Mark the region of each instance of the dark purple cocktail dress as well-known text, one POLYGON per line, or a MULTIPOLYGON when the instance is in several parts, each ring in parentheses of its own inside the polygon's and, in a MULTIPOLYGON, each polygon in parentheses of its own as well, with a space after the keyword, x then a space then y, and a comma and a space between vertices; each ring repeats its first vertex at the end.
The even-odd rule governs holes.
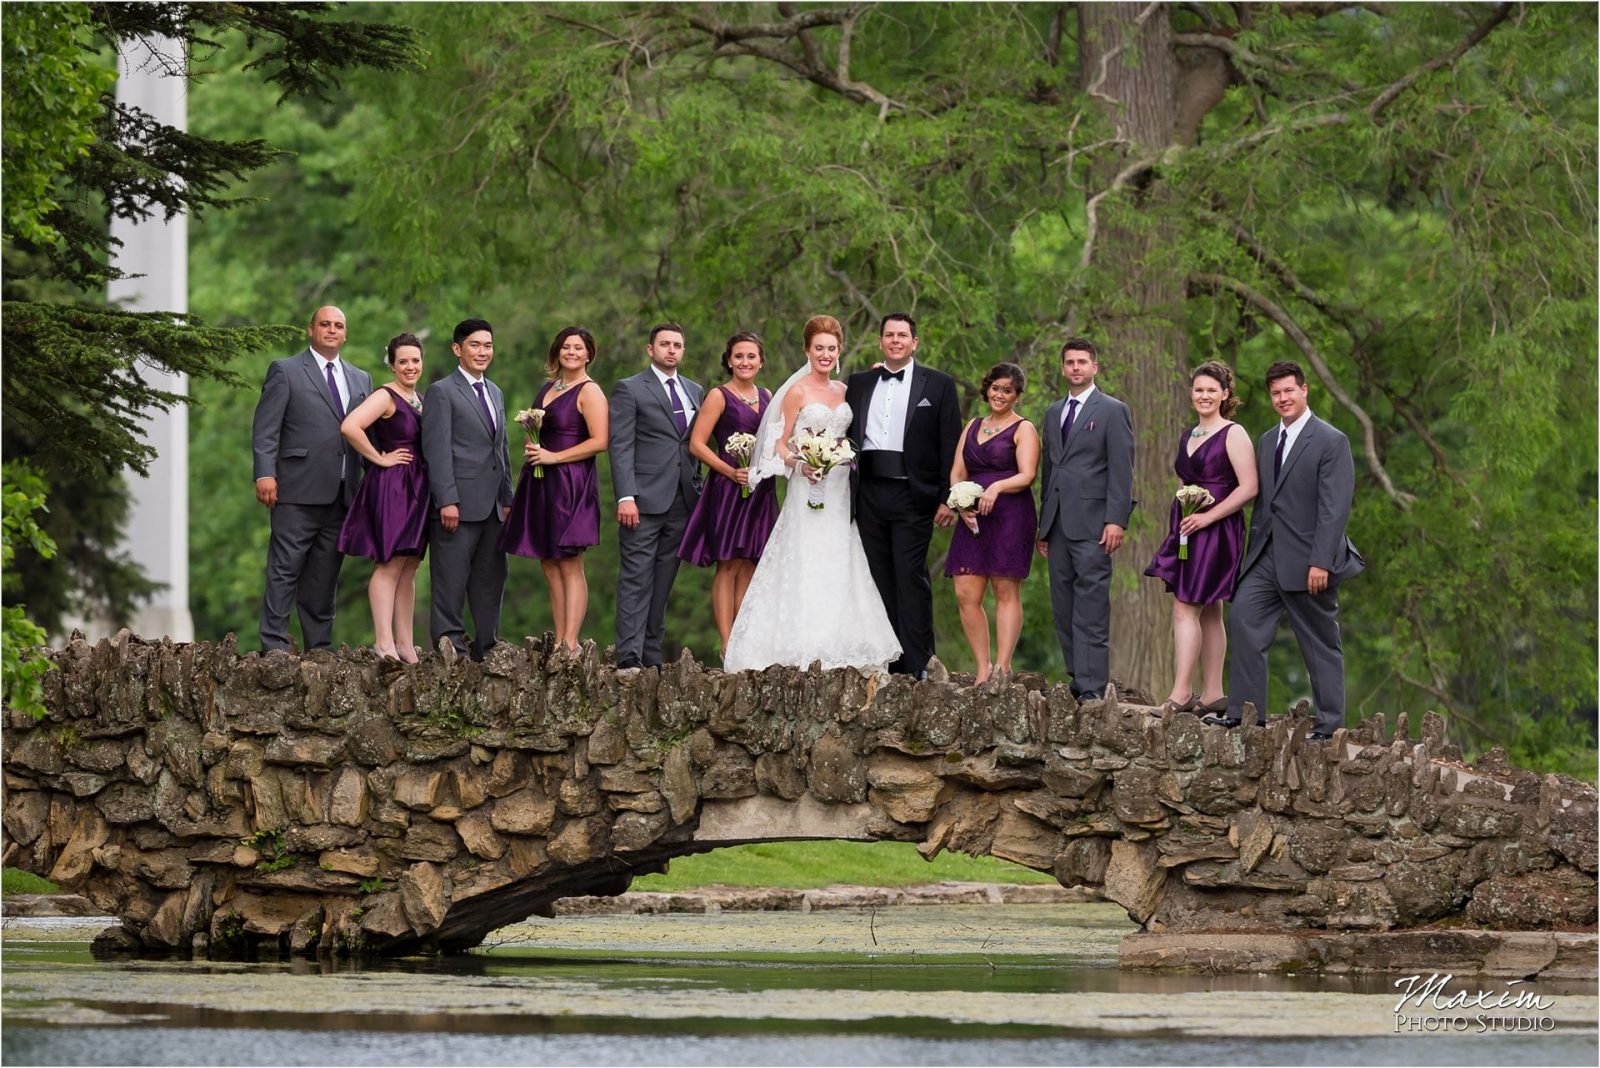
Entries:
MULTIPOLYGON (((542 465, 543 477, 535 479, 533 466, 525 463, 498 544, 500 549, 511 554, 541 559, 564 559, 576 556, 599 542, 599 483, 595 457, 575 462, 542 465)), ((546 382, 533 405, 546 410, 539 440, 542 448, 559 452, 587 440, 589 432, 576 400, 588 382, 552 395, 554 382, 546 382)))
MULTIPOLYGON (((688 521, 677 553, 680 559, 695 566, 709 566, 728 559, 760 559, 777 518, 776 479, 765 479, 752 490, 749 497, 741 497, 741 487, 730 479, 712 473, 688 521)), ((754 433, 770 398, 769 390, 759 389, 760 409, 753 409, 724 385, 724 410, 711 432, 721 459, 736 468, 747 464, 730 457, 724 448, 729 437, 736 432, 754 433)))
POLYGON ((375 421, 368 431, 375 447, 381 454, 404 448, 411 451, 412 461, 386 468, 366 463, 364 476, 357 489, 339 535, 337 546, 339 552, 384 563, 396 556, 424 556, 426 545, 426 533, 430 505, 428 479, 420 443, 421 416, 399 393, 387 385, 383 387, 393 395, 394 415, 375 421))
MULTIPOLYGON (((959 518, 954 528, 945 566, 945 577, 968 575, 1021 579, 1028 577, 1037 535, 1037 512, 1031 488, 998 496, 991 514, 977 516, 979 532, 975 536, 959 518)), ((970 427, 963 444, 963 457, 968 479, 986 488, 994 483, 1019 474, 1016 439, 1021 419, 987 440, 981 440, 981 419, 970 427)))
MULTIPOLYGON (((1168 535, 1144 574, 1162 579, 1170 593, 1184 603, 1204 605, 1232 599, 1245 544, 1245 525, 1241 510, 1189 536, 1188 559, 1179 560, 1179 527, 1182 517, 1181 507, 1175 499, 1171 506, 1168 535)), ((1239 484, 1225 446, 1219 443, 1237 426, 1231 423, 1199 445, 1191 456, 1187 453, 1188 431, 1180 439, 1174 468, 1181 485, 1200 485, 1211 493, 1215 502, 1223 501, 1239 484)))

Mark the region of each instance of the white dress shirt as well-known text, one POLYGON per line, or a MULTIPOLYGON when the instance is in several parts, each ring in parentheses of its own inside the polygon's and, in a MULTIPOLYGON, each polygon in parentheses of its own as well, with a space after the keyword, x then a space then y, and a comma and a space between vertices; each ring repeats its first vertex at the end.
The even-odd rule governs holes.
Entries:
MULTIPOLYGON (((479 408, 487 408, 491 431, 498 430, 494 409, 495 405, 485 386, 483 393, 483 401, 479 408)), ((465 368, 458 365, 458 371, 469 384, 475 398, 477 394, 476 385, 485 381, 483 376, 473 376, 465 368)))
MULTIPOLYGON (((1285 426, 1280 421, 1280 436, 1284 436, 1283 458, 1282 463, 1286 464, 1291 451, 1299 435, 1308 424, 1312 413, 1308 407, 1294 422, 1285 426)), ((1276 451, 1276 441, 1273 447, 1276 451)))
POLYGON ((869 404, 862 440, 863 450, 904 452, 904 437, 911 383, 915 370, 915 359, 906 362, 903 379, 882 378, 875 384, 869 404))
POLYGON ((345 375, 345 366, 340 357, 336 355, 331 361, 312 349, 313 354, 317 359, 319 366, 319 373, 326 382, 327 372, 326 367, 331 364, 334 372, 334 381, 339 395, 340 407, 348 416, 350 409, 350 399, 349 388, 345 375))
POLYGON ((1074 411, 1077 415, 1081 416, 1087 401, 1096 390, 1096 386, 1092 382, 1081 394, 1074 396, 1069 393, 1062 406, 1060 419, 1057 430, 1058 435, 1065 425, 1069 411, 1074 411), (1071 407, 1073 401, 1077 401, 1077 406, 1075 410, 1071 407))
POLYGON ((669 380, 673 382, 687 423, 692 426, 694 420, 695 412, 690 396, 681 379, 674 373, 670 375, 664 373, 653 363, 649 366, 660 382, 662 391, 666 395, 670 409, 673 405, 671 393, 667 391, 667 384, 669 380))

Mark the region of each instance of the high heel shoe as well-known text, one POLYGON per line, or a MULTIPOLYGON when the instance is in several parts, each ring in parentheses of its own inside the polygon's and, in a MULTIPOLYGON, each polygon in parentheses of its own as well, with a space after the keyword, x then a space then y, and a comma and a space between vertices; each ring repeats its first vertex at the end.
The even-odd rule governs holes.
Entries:
POLYGON ((1184 702, 1175 702, 1170 699, 1163 702, 1158 708, 1150 713, 1154 718, 1164 718, 1179 713, 1195 711, 1198 704, 1197 698, 1192 694, 1184 702))

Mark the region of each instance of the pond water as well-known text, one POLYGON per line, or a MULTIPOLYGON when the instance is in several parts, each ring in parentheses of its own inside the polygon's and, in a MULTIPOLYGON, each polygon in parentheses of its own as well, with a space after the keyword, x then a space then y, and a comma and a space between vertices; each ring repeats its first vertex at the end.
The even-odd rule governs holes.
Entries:
POLYGON ((1548 1008, 1444 1012, 1408 1006, 1397 1016, 1394 977, 1180 976, 1121 971, 1116 966, 1116 941, 1131 928, 1115 905, 1062 906, 938 906, 821 912, 591 917, 528 921, 497 933, 495 943, 465 956, 352 965, 94 961, 86 943, 105 921, 14 919, 4 925, 0 1059, 7 1065, 42 1064, 1008 1064, 1223 1063, 1593 1065, 1597 1056, 1595 983, 1532 986, 1548 1008))

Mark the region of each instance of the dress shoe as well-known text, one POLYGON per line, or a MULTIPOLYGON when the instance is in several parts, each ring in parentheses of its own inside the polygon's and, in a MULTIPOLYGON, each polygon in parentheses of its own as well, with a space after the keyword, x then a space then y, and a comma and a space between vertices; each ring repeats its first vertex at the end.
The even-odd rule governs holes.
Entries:
POLYGON ((1215 726, 1221 726, 1228 729, 1238 728, 1241 724, 1241 720, 1228 718, 1223 715, 1213 714, 1209 714, 1202 717, 1201 722, 1206 725, 1215 726))
POLYGON ((1304 737, 1306 741, 1328 741, 1332 738, 1331 734, 1314 731, 1310 731, 1304 737))
POLYGON ((1170 699, 1163 702, 1158 708, 1151 710, 1150 714, 1155 718, 1165 718, 1179 713, 1196 711, 1199 703, 1192 693, 1184 702, 1176 702, 1170 699))
POLYGON ((1095 690, 1086 690, 1074 695, 1076 701, 1081 704, 1091 702, 1104 700, 1104 695, 1103 691, 1095 690))

